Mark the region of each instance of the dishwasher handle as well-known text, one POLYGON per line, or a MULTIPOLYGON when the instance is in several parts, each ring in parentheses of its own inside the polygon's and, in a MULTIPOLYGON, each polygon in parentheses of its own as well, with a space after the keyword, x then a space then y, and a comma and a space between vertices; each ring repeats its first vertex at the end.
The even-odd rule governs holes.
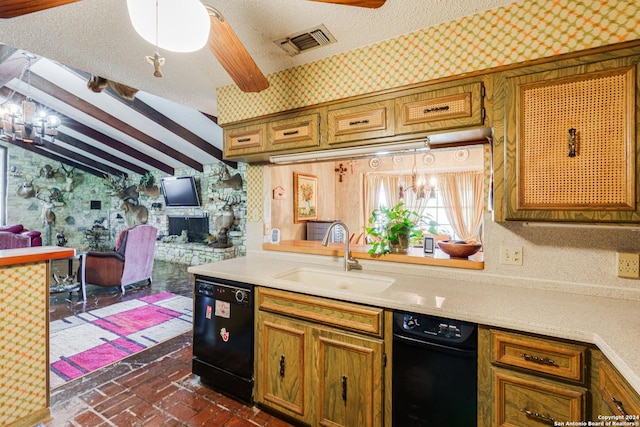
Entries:
POLYGON ((430 349, 439 352, 467 358, 477 358, 477 347, 472 349, 445 345, 425 340, 421 340, 397 334, 393 334, 393 341, 419 348, 430 349))

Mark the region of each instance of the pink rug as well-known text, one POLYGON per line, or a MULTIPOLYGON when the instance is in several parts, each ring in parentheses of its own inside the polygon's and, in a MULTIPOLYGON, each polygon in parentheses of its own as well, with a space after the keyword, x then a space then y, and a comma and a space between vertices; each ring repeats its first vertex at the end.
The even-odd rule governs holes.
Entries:
POLYGON ((164 292, 146 297, 127 301, 51 322, 50 329, 50 377, 51 387, 55 388, 77 378, 109 365, 166 340, 191 330, 192 326, 192 302, 191 298, 164 292))

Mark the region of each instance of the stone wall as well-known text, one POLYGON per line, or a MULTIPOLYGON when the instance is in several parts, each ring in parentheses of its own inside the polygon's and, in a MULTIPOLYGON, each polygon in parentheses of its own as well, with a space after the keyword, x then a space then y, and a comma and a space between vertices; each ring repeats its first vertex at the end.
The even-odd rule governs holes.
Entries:
MULTIPOLYGON (((124 212, 120 207, 121 199, 113 195, 105 179, 54 161, 27 150, 11 145, 0 144, 8 148, 7 165, 7 224, 21 223, 26 228, 42 231, 44 245, 55 245, 59 244, 56 234, 61 233, 66 241, 64 245, 82 251, 95 248, 97 242, 102 250, 112 248, 118 235, 127 225, 124 212), (55 216, 55 221, 49 226, 43 218, 44 201, 52 192, 59 191, 61 196, 51 209, 55 216), (105 227, 105 232, 95 232, 96 226, 105 227), (29 189, 39 193, 39 198, 33 193, 29 189)), ((204 165, 203 173, 189 168, 175 169, 174 176, 191 175, 195 177, 199 188, 201 208, 166 208, 162 195, 153 197, 140 193, 139 200, 148 210, 148 223, 159 229, 158 259, 193 265, 197 263, 212 262, 246 254, 246 164, 240 163, 237 169, 226 169, 222 163, 204 165), (233 247, 220 251, 198 242, 189 244, 161 243, 168 235, 168 215, 208 215, 210 234, 217 234, 223 207, 227 214, 232 211, 235 218, 229 234, 233 247), (242 182, 240 187, 231 187, 227 178, 240 174, 242 182)), ((168 174, 152 170, 156 185, 160 186, 160 180, 168 174)), ((127 181, 130 185, 140 183, 141 175, 132 174, 127 181)))

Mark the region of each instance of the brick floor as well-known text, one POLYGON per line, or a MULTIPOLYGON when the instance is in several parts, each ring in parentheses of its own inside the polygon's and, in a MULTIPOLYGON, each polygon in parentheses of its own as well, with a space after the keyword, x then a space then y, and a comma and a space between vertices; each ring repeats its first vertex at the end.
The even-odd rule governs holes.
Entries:
POLYGON ((45 427, 73 426, 90 427, 116 426, 121 427, 197 426, 244 427, 286 427, 292 425, 253 406, 244 405, 201 384, 198 378, 191 373, 191 338, 189 333, 145 351, 52 391, 52 419, 45 427))

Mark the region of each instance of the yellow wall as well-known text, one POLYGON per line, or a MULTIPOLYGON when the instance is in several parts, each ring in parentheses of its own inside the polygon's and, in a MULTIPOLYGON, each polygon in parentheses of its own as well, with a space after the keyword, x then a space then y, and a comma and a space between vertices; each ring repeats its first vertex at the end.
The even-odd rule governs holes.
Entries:
POLYGON ((269 75, 270 88, 257 94, 242 93, 235 85, 218 89, 219 124, 223 124, 320 103, 470 72, 489 69, 530 60, 633 40, 640 39, 640 2, 636 0, 527 0, 428 28, 308 64, 269 75))

